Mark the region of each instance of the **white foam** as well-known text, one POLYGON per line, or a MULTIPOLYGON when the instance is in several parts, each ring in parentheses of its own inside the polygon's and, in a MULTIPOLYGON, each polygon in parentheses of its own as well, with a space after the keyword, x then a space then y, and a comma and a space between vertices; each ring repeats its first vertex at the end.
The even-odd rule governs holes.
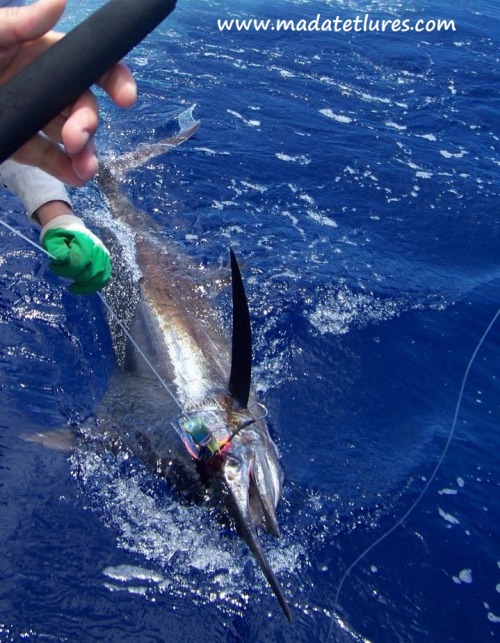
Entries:
POLYGON ((286 162, 290 162, 297 163, 301 165, 306 165, 310 164, 311 160, 309 157, 305 155, 293 156, 278 152, 275 156, 280 160, 286 162))
POLYGON ((301 194, 300 194, 299 198, 304 201, 311 205, 314 205, 315 203, 314 198, 309 195, 305 193, 301 194))
POLYGON ((437 141, 437 137, 434 134, 430 133, 429 134, 419 135, 419 137, 427 140, 432 142, 436 142, 437 141))
POLYGON ((457 153, 453 153, 446 150, 440 150, 440 154, 445 158, 449 159, 451 158, 455 158, 459 159, 464 157, 468 152, 464 151, 466 150, 461 150, 461 151, 457 153))
POLYGON ((440 508, 438 508, 439 514, 443 519, 451 524, 455 525, 460 524, 459 520, 451 514, 447 513, 440 508))
POLYGON ((111 566, 107 567, 103 570, 103 574, 114 580, 118 580, 123 582, 127 582, 133 580, 143 580, 155 583, 158 583, 164 580, 164 577, 160 574, 152 570, 137 566, 127 565, 119 565, 117 566, 111 566))
POLYGON ((94 210, 86 210, 86 217, 94 222, 97 226, 110 229, 118 240, 123 250, 122 255, 127 265, 131 272, 133 279, 139 281, 142 275, 137 263, 136 256, 136 247, 134 234, 129 226, 122 222, 114 218, 110 211, 106 209, 96 209, 94 210))
MULTIPOLYGON (((243 595, 258 593, 268 595, 269 589, 245 543, 234 534, 228 536, 227 529, 215 520, 209 520, 209 509, 201 506, 181 504, 167 493, 153 494, 143 484, 152 477, 135 461, 131 462, 132 470, 127 474, 126 469, 129 459, 123 454, 114 458, 106 454, 92 452, 90 444, 83 450, 77 449, 71 457, 73 475, 82 483, 92 507, 116 534, 119 546, 135 558, 142 556, 146 564, 142 566, 126 564, 106 567, 102 574, 108 579, 104 584, 109 591, 137 594, 154 599, 155 594, 168 592, 174 600, 192 594, 202 601, 215 604, 219 610, 242 611, 249 600, 242 600, 243 595), (150 569, 153 562, 156 569, 150 569)), ((262 542, 267 556, 277 573, 287 574, 302 564, 304 552, 296 537, 283 535, 280 544, 262 535, 262 542)))
POLYGON ((407 126, 396 123, 392 121, 386 121, 385 124, 388 127, 401 131, 403 131, 407 129, 407 126))
POLYGON ((221 151, 216 151, 210 148, 202 147, 194 147, 193 149, 196 151, 203 153, 209 156, 224 155, 229 155, 229 152, 221 151))
MULTIPOLYGON (((287 218, 291 221, 293 225, 297 227, 300 220, 289 211, 288 210, 284 210, 280 212, 281 215, 287 218)), ((301 233, 304 234, 302 230, 300 228, 301 233)))
POLYGON ((130 59, 132 63, 140 67, 144 67, 148 65, 149 64, 149 60, 147 57, 143 56, 132 56, 130 59))
POLYGON ((354 121, 349 117, 342 114, 335 114, 331 109, 327 108, 325 109, 319 109, 320 113, 327 117, 340 123, 348 124, 354 121))
POLYGON ((148 592, 148 588, 141 586, 118 586, 111 583, 104 582, 103 585, 105 588, 112 592, 119 592, 117 591, 126 592, 135 595, 147 596, 148 592))
POLYGON ((471 584, 472 582, 472 570, 470 569, 464 569, 460 571, 459 575, 459 579, 460 579, 462 583, 471 584))
POLYGON ((457 490, 453 489, 446 488, 438 491, 438 494, 443 495, 455 495, 458 493, 457 490))
POLYGON ((319 212, 312 210, 307 210, 308 216, 313 220, 322 225, 330 227, 338 227, 337 222, 326 215, 319 212))
POLYGON ((352 325, 363 326, 370 322, 390 319, 398 314, 398 307, 395 301, 389 300, 382 300, 371 294, 354 293, 346 287, 327 296, 323 302, 319 303, 309 317, 310 323, 322 334, 330 333, 340 335, 348 333, 352 325))
POLYGON ((254 127, 258 127, 261 125, 261 121, 254 119, 247 119, 239 113, 233 110, 227 110, 227 113, 243 121, 246 125, 254 127))
POLYGON ((262 194, 266 192, 268 190, 268 186, 257 184, 244 181, 239 182, 245 187, 259 192, 262 194))
POLYGON ((457 576, 453 576, 452 579, 454 583, 459 584, 471 584, 472 582, 472 573, 471 569, 464 569, 459 572, 458 578, 457 576))
POLYGON ((338 84, 339 87, 345 95, 349 95, 354 94, 358 96, 363 100, 367 102, 384 103, 382 104, 390 105, 393 103, 389 98, 377 96, 361 91, 355 88, 344 85, 338 84))

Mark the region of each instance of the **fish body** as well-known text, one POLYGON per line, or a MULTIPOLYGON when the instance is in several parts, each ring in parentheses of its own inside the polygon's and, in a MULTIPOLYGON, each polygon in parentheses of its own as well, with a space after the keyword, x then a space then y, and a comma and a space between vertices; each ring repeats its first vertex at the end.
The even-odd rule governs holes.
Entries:
MULTIPOLYGON (((119 180, 128 169, 162 150, 173 146, 170 139, 149 150, 143 145, 136 156, 130 155, 117 174, 106 168, 100 174, 100 186, 114 216, 127 224, 134 235, 137 265, 142 276, 138 284, 128 280, 126 267, 121 260, 119 245, 111 244, 115 275, 105 295, 115 311, 128 310, 128 336, 119 360, 123 366, 121 377, 130 393, 114 403, 129 405, 128 426, 123 432, 123 443, 141 458, 155 474, 165 477, 186 498, 210 498, 232 517, 238 532, 247 543, 274 592, 287 618, 291 621, 291 613, 281 588, 266 558, 256 531, 261 527, 279 537, 276 509, 282 493, 283 475, 276 446, 270 436, 263 409, 250 388, 250 329, 244 329, 248 312, 238 264, 232 252, 233 303, 238 310, 233 315, 233 347, 220 327, 220 321, 193 277, 196 270, 175 244, 156 234, 151 220, 133 207, 123 194, 119 180), (207 439, 217 446, 207 456, 208 450, 196 451, 199 447, 185 429, 196 425, 198 431, 207 429, 207 439), (173 400, 159 381, 168 384, 173 400)), ((178 135, 175 145, 189 137, 199 127, 196 122, 189 130, 178 135)))

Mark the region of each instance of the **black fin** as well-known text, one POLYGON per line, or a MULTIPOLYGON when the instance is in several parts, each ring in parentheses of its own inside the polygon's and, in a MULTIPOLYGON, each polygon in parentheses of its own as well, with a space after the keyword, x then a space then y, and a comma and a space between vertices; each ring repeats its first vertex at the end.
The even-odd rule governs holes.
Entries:
POLYGON ((231 248, 230 252, 231 260, 232 289, 233 319, 231 370, 228 388, 230 393, 242 408, 247 408, 250 391, 251 379, 252 345, 250 319, 248 305, 240 270, 235 256, 231 248))

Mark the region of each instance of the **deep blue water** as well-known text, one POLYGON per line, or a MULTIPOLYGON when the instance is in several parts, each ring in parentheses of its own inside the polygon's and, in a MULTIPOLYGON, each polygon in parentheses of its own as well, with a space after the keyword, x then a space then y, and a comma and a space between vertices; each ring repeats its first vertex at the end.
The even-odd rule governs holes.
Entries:
MULTIPOLYGON (((215 0, 180 0, 173 16, 128 57, 139 81, 140 98, 135 109, 122 113, 105 103, 98 145, 104 153, 119 153, 168 134, 178 114, 190 107, 203 124, 194 139, 129 176, 123 188, 211 277, 226 264, 229 245, 237 251, 245 274, 255 333, 255 384, 269 410, 272 432, 280 448, 286 480, 279 516, 283 539, 262 538, 296 618, 289 626, 243 544, 226 529, 209 523, 203 508, 180 507, 164 488, 136 463, 81 446, 71 456, 22 441, 19 434, 82 424, 105 396, 114 366, 112 344, 98 297, 74 298, 48 270, 44 256, 1 228, 1 367, 0 482, 0 640, 113 641, 489 641, 500 637, 499 367, 500 321, 491 329, 470 369, 449 448, 428 490, 404 523, 374 547, 342 578, 352 563, 406 515, 425 487, 447 445, 461 387, 470 358, 499 305, 499 10, 494 2, 394 2, 247 2, 241 10, 215 0), (243 17, 305 19, 369 14, 373 17, 455 19, 457 31, 443 33, 219 33, 216 21, 232 15, 243 17)), ((74 193, 75 207, 95 226, 106 221, 106 207, 95 185, 74 193)), ((4 220, 25 230, 22 208, 11 196, 1 194, 4 220)), ((72 1, 64 26, 69 27, 101 3, 72 1)), ((227 324, 230 316, 227 292, 214 299, 227 324)))

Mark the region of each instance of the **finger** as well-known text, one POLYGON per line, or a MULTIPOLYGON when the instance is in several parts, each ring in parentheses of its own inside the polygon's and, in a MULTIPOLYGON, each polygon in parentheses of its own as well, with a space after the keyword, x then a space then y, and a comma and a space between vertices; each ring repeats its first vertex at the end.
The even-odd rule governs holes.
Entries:
MULTIPOLYGON (((6 82, 18 73, 33 60, 63 37, 64 34, 55 31, 51 31, 37 39, 17 46, 13 45, 4 47, 2 44, 2 37, 0 32, 0 83, 6 82)), ((5 10, 0 9, 0 12, 5 10)))
POLYGON ((92 138, 90 141, 81 152, 71 158, 72 169, 75 174, 84 182, 91 180, 96 174, 98 170, 98 160, 96 154, 96 149, 92 138))
POLYGON ((51 121, 45 126, 43 127, 43 131, 46 136, 53 141, 57 143, 62 144, 62 130, 67 120, 68 116, 62 113, 51 121))
POLYGON ((137 88, 135 80, 131 72, 124 62, 121 61, 115 65, 105 74, 100 78, 97 84, 103 88, 117 105, 124 108, 129 107, 134 103, 137 97, 137 88))
POLYGON ((67 184, 76 187, 82 187, 91 177, 83 178, 76 173, 73 164, 73 160, 64 151, 61 147, 49 139, 41 135, 37 135, 19 149, 12 157, 19 162, 38 167, 67 184))
POLYGON ((69 155, 75 155, 80 153, 87 145, 97 130, 98 124, 98 107, 97 102, 93 94, 88 90, 71 106, 69 115, 61 130, 61 139, 69 155))
POLYGON ((24 7, 3 9, 0 24, 0 46, 7 47, 19 44, 25 41, 29 41, 34 40, 40 37, 48 31, 57 23, 63 12, 66 4, 66 0, 39 0, 38 2, 24 7))

